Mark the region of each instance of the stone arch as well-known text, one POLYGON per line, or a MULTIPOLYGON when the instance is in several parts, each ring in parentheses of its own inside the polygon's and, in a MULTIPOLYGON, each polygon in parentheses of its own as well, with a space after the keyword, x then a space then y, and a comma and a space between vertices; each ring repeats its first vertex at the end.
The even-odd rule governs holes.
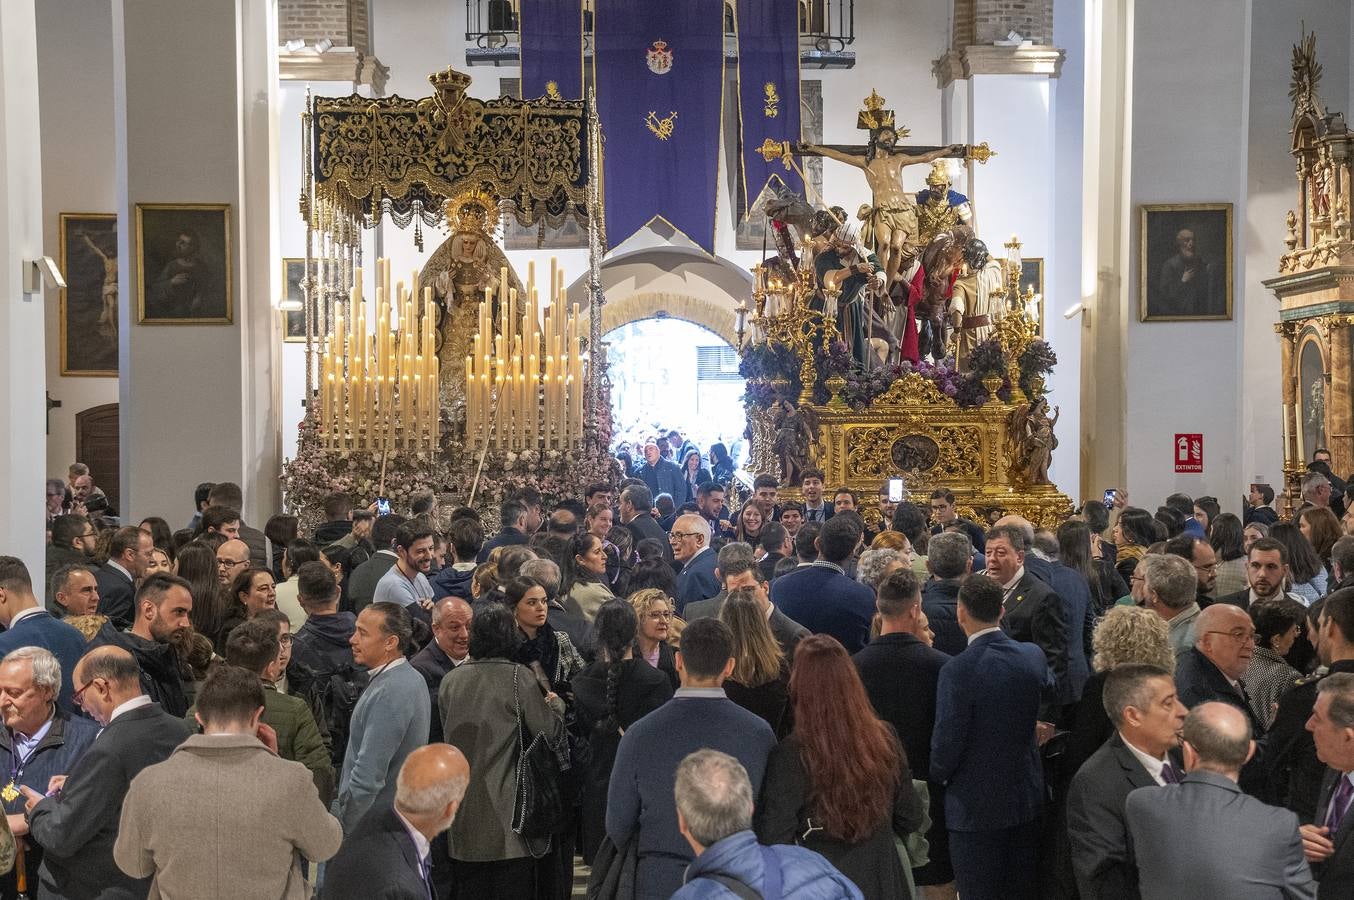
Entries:
POLYGON ((708 329, 730 344, 736 346, 735 316, 732 310, 705 298, 686 294, 654 292, 635 294, 605 305, 602 311, 602 331, 604 335, 626 324, 650 318, 670 318, 683 320, 708 329))

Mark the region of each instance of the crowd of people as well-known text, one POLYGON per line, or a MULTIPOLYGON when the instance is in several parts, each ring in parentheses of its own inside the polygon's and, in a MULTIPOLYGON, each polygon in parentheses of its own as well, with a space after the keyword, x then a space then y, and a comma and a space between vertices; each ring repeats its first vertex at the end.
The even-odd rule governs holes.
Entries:
POLYGON ((773 476, 759 476, 743 491, 719 455, 678 444, 672 462, 654 455, 621 479, 548 501, 530 487, 503 500, 493 535, 474 508, 440 509, 429 491, 395 514, 334 493, 317 528, 280 514, 256 531, 242 519, 238 484, 201 484, 185 529, 156 517, 122 525, 80 465, 48 487, 50 545, 42 579, 17 558, 0 556, 0 763, 8 767, 0 855, 2 897, 132 897, 565 900, 584 864, 596 898, 999 898, 1354 897, 1354 497, 1320 453, 1284 519, 1267 485, 1253 485, 1240 518, 1207 497, 1172 494, 1153 512, 1117 491, 1110 505, 1092 499, 1064 522, 1035 524, 996 508, 967 520, 944 486, 914 500, 892 500, 886 483, 872 502, 808 469, 791 501, 773 476))

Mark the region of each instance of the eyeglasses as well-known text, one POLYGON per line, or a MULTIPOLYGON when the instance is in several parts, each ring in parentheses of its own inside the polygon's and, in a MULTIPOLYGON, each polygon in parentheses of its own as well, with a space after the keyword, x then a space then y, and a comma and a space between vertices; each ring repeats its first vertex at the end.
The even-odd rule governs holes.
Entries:
POLYGON ((688 537, 695 537, 701 534, 697 532, 678 532, 674 531, 669 534, 670 541, 679 541, 688 537))
POLYGON ((647 614, 647 617, 654 622, 671 620, 675 614, 671 611, 652 611, 647 614))
POLYGON ((93 530, 88 531, 90 532, 80 534, 78 537, 83 539, 86 538, 97 537, 97 532, 93 530))
POLYGON ((289 634, 284 635, 280 635, 279 640, 280 645, 284 647, 293 645, 293 635, 289 634))
POLYGON ((248 561, 248 559, 238 560, 232 560, 228 558, 217 557, 217 563, 219 567, 231 568, 245 565, 248 561))
POLYGON ((102 678, 96 677, 89 681, 83 686, 73 692, 72 697, 73 702, 79 705, 82 701, 82 697, 86 690, 102 678))
POLYGON ((1209 631, 1204 633, 1209 634, 1217 634, 1226 636, 1240 644, 1256 643, 1256 632, 1253 630, 1245 630, 1239 628, 1228 631, 1209 631))
POLYGON ((1214 562, 1214 563, 1200 565, 1195 563, 1194 568, 1201 572, 1216 571, 1218 567, 1218 563, 1214 562))

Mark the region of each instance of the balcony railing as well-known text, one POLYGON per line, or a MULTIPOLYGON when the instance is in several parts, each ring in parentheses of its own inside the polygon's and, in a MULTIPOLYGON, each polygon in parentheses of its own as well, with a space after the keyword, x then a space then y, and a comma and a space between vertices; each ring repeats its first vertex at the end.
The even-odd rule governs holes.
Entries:
MULTIPOLYGON (((855 53, 848 49, 854 41, 854 0, 799 0, 801 65, 810 68, 850 68, 854 66, 855 53)), ((520 59, 520 36, 518 30, 518 10, 516 0, 467 0, 466 60, 469 65, 516 65, 520 59)), ((728 59, 737 59, 732 2, 725 2, 725 52, 728 59)), ((584 39, 585 55, 591 55, 592 39, 592 0, 584 0, 584 39)))

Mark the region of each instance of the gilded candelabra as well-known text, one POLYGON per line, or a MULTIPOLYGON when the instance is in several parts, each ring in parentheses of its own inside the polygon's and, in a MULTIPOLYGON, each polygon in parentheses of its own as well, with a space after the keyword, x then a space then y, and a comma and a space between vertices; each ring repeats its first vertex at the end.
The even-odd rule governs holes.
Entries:
POLYGON ((1033 287, 1029 287, 1022 293, 1020 283, 1022 268, 1021 243, 1014 234, 1009 242, 1004 244, 1007 254, 1004 264, 1006 282, 1003 291, 1006 309, 994 328, 994 335, 1007 358, 1007 376, 1011 384, 1011 402, 1020 403, 1027 399, 1020 383, 1019 358, 1024 351, 1038 336, 1038 325, 1029 317, 1028 308, 1034 297, 1033 287))
MULTIPOLYGON (((754 312, 752 323, 762 343, 781 344, 790 347, 801 360, 800 373, 801 389, 798 401, 801 405, 813 403, 813 386, 816 380, 816 370, 814 362, 815 333, 822 329, 824 344, 830 343, 836 336, 835 323, 810 307, 809 301, 816 288, 814 273, 806 269, 798 269, 791 275, 776 266, 757 265, 754 269, 754 287, 753 292, 754 312)), ((737 312, 738 337, 741 347, 747 315, 746 307, 740 302, 737 312)))

